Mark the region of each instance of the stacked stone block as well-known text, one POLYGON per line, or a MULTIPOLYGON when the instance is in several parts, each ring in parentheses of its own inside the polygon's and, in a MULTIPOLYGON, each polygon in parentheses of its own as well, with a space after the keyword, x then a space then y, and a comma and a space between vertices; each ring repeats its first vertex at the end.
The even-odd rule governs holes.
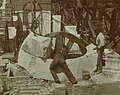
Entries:
POLYGON ((41 79, 32 79, 28 77, 11 77, 13 78, 8 78, 7 81, 7 85, 10 90, 10 93, 14 95, 66 95, 66 88, 64 84, 57 84, 49 81, 47 82, 41 79))

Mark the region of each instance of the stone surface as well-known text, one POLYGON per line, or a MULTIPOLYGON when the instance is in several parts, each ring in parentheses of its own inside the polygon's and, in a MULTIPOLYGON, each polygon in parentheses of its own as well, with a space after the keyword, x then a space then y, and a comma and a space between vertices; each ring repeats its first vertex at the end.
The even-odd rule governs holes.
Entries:
MULTIPOLYGON (((110 59, 112 61, 107 60, 106 63, 107 66, 104 67, 103 72, 104 73, 99 74, 95 74, 91 72, 90 71, 91 77, 91 79, 90 80, 86 80, 78 79, 78 84, 74 85, 73 85, 69 82, 67 80, 62 82, 65 84, 55 84, 55 83, 51 81, 47 81, 40 79, 29 78, 29 76, 24 77, 22 76, 18 76, 10 78, 11 77, 7 78, 7 87, 12 90, 10 90, 10 93, 14 95, 119 95, 120 91, 120 78, 119 69, 115 69, 113 68, 117 68, 119 64, 119 55, 115 54, 117 53, 113 53, 110 55, 111 54, 106 55, 106 58, 110 59), (111 67, 111 69, 108 69, 108 67, 111 67), (108 65, 111 64, 112 64, 112 66, 108 65), (111 62, 113 61, 114 63, 111 62)), ((92 59, 91 63, 94 62, 95 62, 94 59, 92 59)), ((88 65, 83 65, 83 67, 86 66, 88 65)), ((94 57, 92 57, 89 59, 93 58, 94 57)), ((81 61, 84 62, 86 61, 81 61)), ((0 77, 1 79, 1 74, 0 77)), ((87 66, 86 68, 88 68, 87 66)), ((95 56, 96 58, 96 55, 95 56)))

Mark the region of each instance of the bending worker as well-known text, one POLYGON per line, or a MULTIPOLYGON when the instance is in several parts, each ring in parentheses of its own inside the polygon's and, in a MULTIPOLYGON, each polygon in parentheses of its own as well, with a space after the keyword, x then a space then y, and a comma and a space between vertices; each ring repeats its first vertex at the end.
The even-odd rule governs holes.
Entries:
POLYGON ((66 57, 68 54, 69 48, 67 46, 63 45, 63 43, 61 39, 63 39, 61 35, 58 35, 57 39, 56 37, 56 47, 60 49, 56 51, 52 62, 50 66, 50 70, 53 77, 56 83, 61 83, 57 75, 57 73, 62 72, 66 75, 69 81, 73 84, 77 84, 77 81, 68 67, 66 61, 65 62, 66 58, 66 57))

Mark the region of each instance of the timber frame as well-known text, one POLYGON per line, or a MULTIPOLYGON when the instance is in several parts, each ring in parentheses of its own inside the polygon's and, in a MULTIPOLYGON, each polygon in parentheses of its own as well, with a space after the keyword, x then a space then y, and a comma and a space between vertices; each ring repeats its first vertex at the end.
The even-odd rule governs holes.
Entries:
POLYGON ((106 32, 106 33, 109 37, 110 38, 110 42, 114 42, 114 45, 110 46, 116 47, 115 44, 116 43, 115 38, 120 35, 120 0, 64 0, 66 1, 60 0, 53 0, 53 7, 55 3, 59 7, 53 8, 53 10, 57 10, 59 11, 54 11, 53 14, 61 14, 63 22, 67 25, 77 25, 76 32, 77 30, 78 34, 88 30, 92 37, 94 37, 94 33, 90 30, 96 30, 92 28, 95 27, 103 27, 103 28, 106 32), (72 14, 71 18, 70 15, 70 14, 72 14), (98 24, 95 26, 93 25, 98 24), (101 22, 101 24, 98 23, 101 22), (61 9, 58 9, 59 8, 61 9), (69 11, 70 10, 72 11, 69 11))

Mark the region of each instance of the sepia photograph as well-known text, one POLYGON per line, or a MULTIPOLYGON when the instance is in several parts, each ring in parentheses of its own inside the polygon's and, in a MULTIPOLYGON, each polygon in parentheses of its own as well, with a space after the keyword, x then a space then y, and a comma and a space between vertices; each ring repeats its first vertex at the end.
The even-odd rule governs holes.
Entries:
POLYGON ((0 95, 120 95, 120 0, 0 0, 0 95))

